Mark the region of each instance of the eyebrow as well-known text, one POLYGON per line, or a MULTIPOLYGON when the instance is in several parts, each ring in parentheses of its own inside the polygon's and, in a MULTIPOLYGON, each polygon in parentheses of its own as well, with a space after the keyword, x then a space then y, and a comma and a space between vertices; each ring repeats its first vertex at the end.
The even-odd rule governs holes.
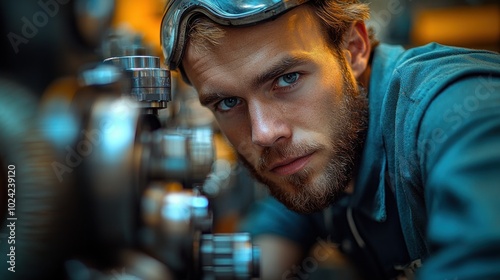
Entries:
POLYGON ((200 93, 199 96, 199 100, 202 106, 208 107, 208 105, 225 98, 231 97, 232 96, 224 93, 215 92, 211 92, 213 93, 200 93))
POLYGON ((294 67, 299 65, 304 64, 309 60, 304 56, 290 56, 288 55, 270 67, 260 75, 255 78, 251 83, 253 88, 257 88, 268 81, 273 79, 286 73, 290 69, 294 67))
MULTIPOLYGON (((290 69, 294 67, 299 65, 304 64, 309 61, 306 56, 293 56, 287 55, 259 75, 251 81, 251 85, 254 89, 259 87, 263 84, 273 79, 286 73, 290 69)), ((232 97, 232 95, 222 92, 209 92, 199 94, 199 99, 201 104, 206 107, 210 104, 225 98, 232 97)))

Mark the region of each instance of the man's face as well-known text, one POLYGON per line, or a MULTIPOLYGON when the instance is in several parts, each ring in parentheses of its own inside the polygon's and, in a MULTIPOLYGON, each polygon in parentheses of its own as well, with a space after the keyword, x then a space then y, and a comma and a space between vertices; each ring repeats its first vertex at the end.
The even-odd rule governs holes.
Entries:
POLYGON ((366 122, 366 100, 360 96, 358 88, 341 52, 336 53, 330 49, 308 7, 303 6, 293 10, 273 21, 255 26, 243 28, 224 28, 226 32, 219 45, 201 49, 188 44, 183 62, 186 73, 199 94, 201 103, 213 111, 221 129, 238 154, 240 158, 258 179, 268 186, 272 194, 292 210, 305 213, 317 211, 325 207, 343 192, 352 178, 353 169, 362 145, 362 137, 366 122))

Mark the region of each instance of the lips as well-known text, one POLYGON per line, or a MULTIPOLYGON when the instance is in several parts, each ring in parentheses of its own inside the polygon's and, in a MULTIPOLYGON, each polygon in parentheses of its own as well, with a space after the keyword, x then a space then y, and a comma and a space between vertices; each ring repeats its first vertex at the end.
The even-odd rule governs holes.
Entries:
POLYGON ((279 175, 290 175, 295 173, 303 169, 305 165, 309 162, 312 156, 312 153, 304 156, 289 158, 285 160, 277 162, 271 165, 270 171, 279 175))

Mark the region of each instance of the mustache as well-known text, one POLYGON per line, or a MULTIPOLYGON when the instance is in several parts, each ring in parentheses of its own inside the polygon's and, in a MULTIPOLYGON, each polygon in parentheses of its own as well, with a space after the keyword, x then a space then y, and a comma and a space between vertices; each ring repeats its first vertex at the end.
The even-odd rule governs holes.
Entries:
POLYGON ((268 170, 270 165, 277 161, 286 159, 291 158, 300 157, 313 152, 320 149, 324 148, 322 144, 316 143, 300 143, 296 144, 283 144, 264 148, 258 160, 256 168, 258 171, 263 172, 268 170))

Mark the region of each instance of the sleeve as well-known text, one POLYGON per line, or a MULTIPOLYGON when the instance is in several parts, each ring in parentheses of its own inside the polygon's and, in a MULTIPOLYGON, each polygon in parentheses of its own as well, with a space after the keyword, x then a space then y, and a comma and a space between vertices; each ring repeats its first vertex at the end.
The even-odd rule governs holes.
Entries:
POLYGON ((322 237, 324 230, 322 226, 323 217, 322 213, 306 214, 299 214, 288 209, 281 203, 272 197, 267 197, 254 204, 247 215, 240 224, 239 229, 242 231, 247 232, 254 237, 260 235, 268 234, 280 236, 298 244, 306 250, 311 247, 318 237, 322 237))
POLYGON ((484 76, 470 77, 454 83, 439 94, 429 107, 423 119, 418 140, 424 149, 421 164, 426 171, 424 180, 426 205, 429 219, 427 231, 428 240, 432 250, 431 256, 423 265, 418 274, 419 279, 500 279, 500 76, 485 75, 484 76))

